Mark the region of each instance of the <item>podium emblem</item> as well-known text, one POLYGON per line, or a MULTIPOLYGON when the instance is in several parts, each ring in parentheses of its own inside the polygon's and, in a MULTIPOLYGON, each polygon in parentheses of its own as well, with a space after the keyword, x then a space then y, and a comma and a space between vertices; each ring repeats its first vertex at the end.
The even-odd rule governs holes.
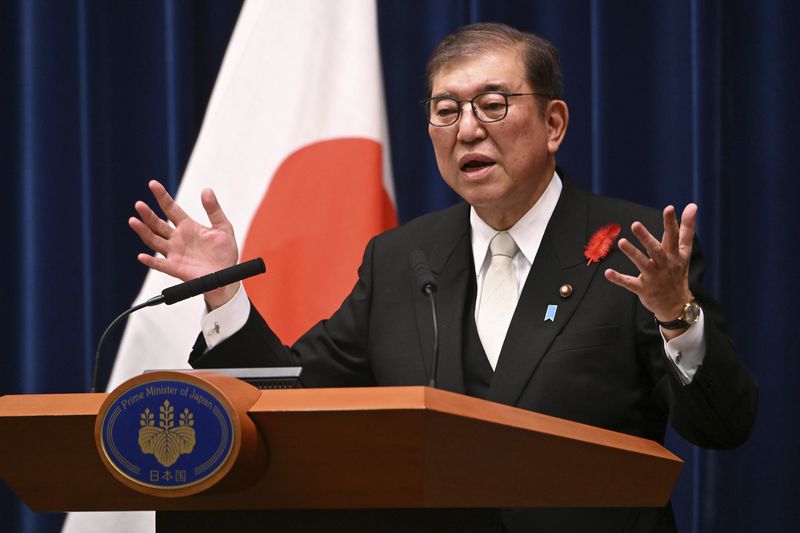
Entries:
POLYGON ((181 489, 201 483, 213 475, 225 464, 233 449, 234 435, 232 416, 227 407, 211 390, 206 390, 198 380, 182 379, 178 373, 172 379, 135 380, 118 388, 101 409, 99 433, 102 454, 117 473, 143 487, 170 490, 181 489))

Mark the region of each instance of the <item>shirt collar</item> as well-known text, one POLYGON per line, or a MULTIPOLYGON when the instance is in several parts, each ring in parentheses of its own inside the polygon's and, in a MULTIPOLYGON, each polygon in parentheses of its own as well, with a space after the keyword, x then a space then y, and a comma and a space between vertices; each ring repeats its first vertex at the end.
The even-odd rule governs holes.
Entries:
MULTIPOLYGON (((555 171, 552 179, 538 201, 508 230, 528 264, 532 264, 540 245, 546 227, 558 201, 563 186, 560 178, 555 171)), ((470 212, 471 239, 476 275, 479 275, 483 267, 491 260, 488 256, 489 243, 498 232, 479 217, 472 206, 470 212)))

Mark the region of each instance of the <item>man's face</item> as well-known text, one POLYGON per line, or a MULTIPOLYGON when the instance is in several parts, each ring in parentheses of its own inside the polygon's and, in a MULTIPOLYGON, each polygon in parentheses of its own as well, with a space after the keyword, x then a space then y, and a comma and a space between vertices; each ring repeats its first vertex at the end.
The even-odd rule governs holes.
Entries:
MULTIPOLYGON (((534 96, 515 96, 508 99, 509 104, 507 116, 499 122, 483 123, 477 120, 468 104, 464 104, 460 118, 454 125, 443 127, 429 126, 429 131, 441 175, 447 184, 475 209, 482 219, 497 229, 506 229, 519 219, 539 198, 552 177, 555 166, 555 154, 561 141, 566 125, 566 105, 559 101, 549 103, 543 117, 538 98, 534 96), (552 108, 555 102, 556 108, 555 125, 552 108)), ((450 96, 458 100, 468 100, 483 92, 531 93, 536 91, 525 79, 523 64, 519 54, 514 50, 499 49, 480 56, 467 58, 444 66, 433 78, 432 96, 450 96)))

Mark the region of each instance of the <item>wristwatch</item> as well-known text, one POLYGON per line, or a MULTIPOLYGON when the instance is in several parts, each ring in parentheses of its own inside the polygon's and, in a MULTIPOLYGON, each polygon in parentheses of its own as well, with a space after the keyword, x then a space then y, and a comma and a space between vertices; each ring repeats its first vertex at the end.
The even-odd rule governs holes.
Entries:
POLYGON ((656 323, 661 327, 665 329, 674 330, 686 328, 694 324, 699 320, 701 307, 700 309, 693 296, 690 301, 684 305, 680 314, 677 319, 665 322, 659 321, 656 317, 656 323))

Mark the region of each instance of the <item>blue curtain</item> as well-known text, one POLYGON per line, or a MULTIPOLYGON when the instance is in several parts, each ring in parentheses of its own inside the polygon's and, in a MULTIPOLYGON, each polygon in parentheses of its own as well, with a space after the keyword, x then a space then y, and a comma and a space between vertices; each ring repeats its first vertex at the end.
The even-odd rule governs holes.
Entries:
MULTIPOLYGON (((424 63, 433 46, 452 29, 472 21, 496 20, 545 35, 559 45, 572 121, 558 160, 576 182, 596 191, 655 206, 696 201, 700 207, 699 232, 710 267, 705 283, 727 307, 740 353, 761 384, 761 407, 752 441, 734 451, 702 451, 670 433, 667 446, 687 462, 673 498, 681 532, 788 531, 800 524, 800 459, 796 449, 800 434, 793 414, 800 363, 792 351, 800 277, 791 274, 800 257, 791 238, 798 229, 792 201, 800 195, 800 161, 791 145, 800 139, 800 46, 793 34, 800 25, 800 10, 792 0, 634 2, 575 0, 497 1, 407 1, 379 3, 380 32, 398 208, 402 221, 458 200, 439 179, 418 101, 424 96, 424 63)), ((0 393, 78 392, 88 389, 94 345, 104 326, 132 301, 145 275, 134 256, 142 248, 125 224, 135 200, 147 196, 146 180, 157 176, 175 190, 192 145, 240 4, 224 0, 123 2, 15 0, 0 4, 0 165, 6 200, 0 213, 4 238, 1 317, 6 333, 0 368, 0 393)), ((12 531, 57 531, 61 515, 32 515, 3 485, 0 489, 0 529, 12 531)), ((112 365, 109 355, 100 368, 104 379, 112 365)))
MULTIPOLYGON (((167 1, 18 0, 0 2, 0 164, 4 193, 2 220, 4 253, 0 317, 7 331, 0 363, 0 394, 87 391, 91 378, 92 360, 98 337, 112 318, 130 305, 144 280, 145 270, 134 258, 142 247, 126 227, 135 200, 147 195, 146 181, 157 176, 175 190, 197 134, 213 84, 241 4, 225 0, 199 2, 167 1)), ((0 531, 19 532, 59 531, 64 515, 33 515, 3 484, 0 488, 0 531)), ((101 369, 102 382, 107 381, 122 328, 106 347, 101 369)), ((41 472, 43 481, 59 472, 41 472)))

